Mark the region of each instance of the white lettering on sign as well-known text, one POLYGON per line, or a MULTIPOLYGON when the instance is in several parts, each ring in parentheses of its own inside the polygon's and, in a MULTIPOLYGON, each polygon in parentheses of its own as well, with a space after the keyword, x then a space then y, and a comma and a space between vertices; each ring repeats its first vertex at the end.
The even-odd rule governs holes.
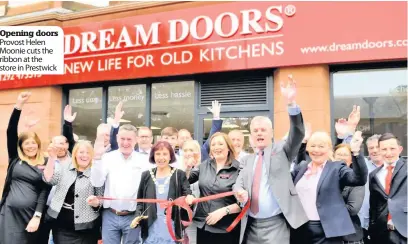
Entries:
POLYGON ((72 74, 77 74, 86 72, 90 72, 92 68, 94 62, 92 61, 85 61, 83 62, 74 62, 69 64, 65 64, 65 72, 68 72, 72 74))
POLYGON ((103 29, 98 31, 98 34, 94 32, 82 32, 80 37, 74 34, 68 34, 64 36, 65 40, 65 46, 64 55, 71 54, 78 52, 83 53, 107 50, 116 49, 123 47, 136 47, 150 45, 155 45, 160 44, 159 39, 159 30, 160 22, 155 22, 150 24, 150 27, 147 33, 143 25, 135 25, 135 36, 131 38, 128 31, 126 27, 123 27, 120 33, 117 41, 112 40, 115 36, 114 29, 103 29), (121 45, 124 43, 126 45, 121 45))
POLYGON ((73 98, 72 100, 72 104, 87 104, 92 103, 97 104, 99 102, 99 98, 95 97, 90 97, 86 98, 73 98))
POLYGON ((190 98, 192 97, 192 93, 188 91, 180 92, 175 92, 171 91, 170 94, 166 93, 156 92, 153 94, 153 98, 157 100, 170 99, 175 99, 190 98))
POLYGON ((107 58, 109 59, 98 60, 98 71, 103 71, 116 70, 120 70, 121 68, 121 62, 122 58, 107 58))
POLYGON ((148 55, 130 56, 127 57, 127 68, 135 67, 138 68, 146 67, 155 66, 153 60, 153 55, 149 54, 148 55))
POLYGON ((242 46, 219 47, 202 49, 200 51, 200 62, 206 61, 208 62, 216 60, 223 60, 224 58, 231 59, 251 58, 256 57, 262 57, 268 54, 272 56, 275 55, 282 55, 284 52, 283 45, 283 41, 277 42, 272 42, 268 45, 263 43, 258 43, 250 45, 242 46))
MULTIPOLYGON (((65 35, 65 55, 77 53, 85 53, 135 47, 139 47, 152 46, 161 44, 159 40, 167 40, 167 43, 175 43, 184 41, 190 37, 198 41, 203 41, 215 34, 220 37, 225 38, 229 38, 239 32, 240 35, 259 34, 280 31, 284 25, 283 15, 285 15, 282 5, 277 6, 271 6, 265 10, 252 9, 242 10, 237 14, 230 12, 224 12, 219 14, 214 18, 204 15, 197 16, 190 21, 179 19, 168 20, 167 23, 155 22, 148 25, 137 24, 130 28, 125 26, 120 30, 112 28, 98 30, 97 32, 89 31, 82 32, 78 34, 69 34, 65 35), (159 33, 169 33, 166 39, 159 38, 159 33), (162 27, 169 31, 160 32, 159 28, 166 23, 166 26, 162 27), (200 29, 199 26, 205 26, 200 29)), ((144 62, 132 65, 141 67, 153 64, 146 60, 144 62)))
POLYGON ((192 61, 193 57, 193 55, 191 51, 183 51, 180 53, 176 52, 170 53, 164 53, 161 57, 161 62, 163 65, 178 64, 182 64, 189 63, 192 61))
MULTIPOLYGON (((95 70, 105 72, 119 70, 127 70, 137 68, 155 67, 156 64, 164 66, 189 64, 195 61, 202 63, 224 60, 232 60, 246 58, 256 58, 268 56, 280 56, 284 54, 284 45, 283 41, 274 41, 276 42, 262 43, 253 43, 245 45, 219 46, 208 48, 205 47, 197 49, 195 52, 186 50, 179 50, 171 52, 165 52, 159 55, 150 54, 121 57, 115 58, 101 58, 97 60, 89 61, 75 61, 71 63, 67 62, 65 65, 65 73, 78 74, 92 71, 95 63, 95 70)), ((158 94, 158 99, 162 99, 162 96, 158 94)))
POLYGON ((145 96, 140 94, 138 95, 131 95, 115 96, 109 96, 109 102, 113 102, 126 101, 143 101, 145 97, 145 96))

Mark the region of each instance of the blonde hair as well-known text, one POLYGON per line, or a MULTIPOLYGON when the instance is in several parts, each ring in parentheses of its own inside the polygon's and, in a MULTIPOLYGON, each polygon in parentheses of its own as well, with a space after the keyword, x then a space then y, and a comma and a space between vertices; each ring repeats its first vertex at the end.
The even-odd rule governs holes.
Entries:
POLYGON ((316 141, 319 140, 326 144, 328 146, 329 150, 328 155, 329 155, 329 159, 333 161, 334 159, 333 152, 332 147, 333 149, 331 138, 328 133, 320 131, 317 131, 312 134, 309 139, 306 146, 306 150, 309 151, 310 149, 311 144, 316 141))
MULTIPOLYGON (((194 150, 194 152, 197 152, 199 156, 198 155, 198 160, 197 165, 201 163, 201 148, 198 142, 199 141, 193 140, 188 140, 184 142, 182 149, 185 150, 183 149, 187 146, 192 146, 194 150)), ((184 157, 183 160, 184 162, 184 157)))
POLYGON ((19 135, 17 145, 17 150, 19 158, 23 161, 27 162, 30 166, 43 165, 45 162, 44 155, 41 150, 41 141, 37 134, 34 132, 27 131, 29 132, 24 132, 19 135), (27 139, 34 139, 38 146, 38 149, 36 154, 36 158, 33 160, 31 159, 23 152, 22 145, 27 139))
POLYGON ((94 151, 92 146, 90 142, 88 141, 80 141, 78 142, 77 142, 73 149, 72 154, 72 163, 74 167, 78 170, 79 170, 79 166, 77 161, 76 156, 80 147, 84 146, 89 150, 90 158, 90 162, 87 168, 91 167, 92 166, 92 162, 94 155, 94 151))

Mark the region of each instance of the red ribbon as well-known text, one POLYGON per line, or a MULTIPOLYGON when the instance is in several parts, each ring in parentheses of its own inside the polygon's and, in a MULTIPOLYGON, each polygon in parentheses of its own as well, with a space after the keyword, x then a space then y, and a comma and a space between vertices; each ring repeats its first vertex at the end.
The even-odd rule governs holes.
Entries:
MULTIPOLYGON (((193 212, 190 207, 185 200, 186 196, 182 196, 174 200, 150 199, 126 199, 106 197, 98 197, 98 199, 103 200, 113 200, 130 201, 134 201, 140 203, 159 203, 162 208, 166 208, 167 211, 166 216, 166 224, 171 237, 175 242, 181 242, 185 239, 177 239, 171 224, 172 208, 173 206, 177 206, 182 208, 188 212, 189 221, 181 221, 184 226, 187 226, 191 224, 193 216, 193 212)), ((232 192, 227 192, 200 198, 196 198, 193 202, 194 203, 204 202, 221 198, 234 195, 234 192, 230 191, 232 192)), ((228 232, 232 231, 246 213, 250 206, 250 200, 248 200, 246 204, 240 213, 226 230, 228 232)))

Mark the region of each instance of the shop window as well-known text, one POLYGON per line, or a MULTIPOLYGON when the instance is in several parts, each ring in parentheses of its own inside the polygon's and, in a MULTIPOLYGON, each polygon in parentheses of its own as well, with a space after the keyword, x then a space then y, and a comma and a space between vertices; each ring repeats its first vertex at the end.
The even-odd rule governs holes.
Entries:
POLYGON ((137 127, 145 126, 146 116, 145 118, 146 98, 146 84, 140 85, 133 85, 117 86, 113 86, 108 88, 108 122, 114 118, 115 114, 115 109, 117 105, 120 101, 124 101, 123 107, 124 115, 121 120, 119 124, 124 124, 129 123, 137 127))
POLYGON ((402 156, 407 156, 407 87, 406 83, 407 77, 407 72, 406 68, 394 68, 390 69, 382 69, 334 72, 333 77, 333 92, 334 104, 332 114, 332 118, 336 121, 340 118, 346 118, 355 104, 361 107, 361 119, 357 129, 362 131, 365 139, 374 134, 381 134, 386 132, 390 132, 397 136, 400 140, 404 149, 402 156))
POLYGON ((187 129, 193 136, 194 126, 194 81, 186 81, 184 82, 158 83, 152 84, 151 126, 155 140, 160 136, 161 130, 166 127, 173 127, 179 130, 182 129, 187 129))
POLYGON ((73 129, 74 133, 78 135, 80 140, 89 140, 93 142, 96 137, 96 130, 99 124, 102 123, 102 88, 90 88, 86 89, 73 89, 69 91, 69 104, 73 107, 73 112, 78 112, 75 120, 73 123, 73 129))

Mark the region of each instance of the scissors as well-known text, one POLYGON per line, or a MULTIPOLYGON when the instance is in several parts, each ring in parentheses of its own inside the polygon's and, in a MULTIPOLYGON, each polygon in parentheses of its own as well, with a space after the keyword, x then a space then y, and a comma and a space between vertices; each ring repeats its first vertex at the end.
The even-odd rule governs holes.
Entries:
POLYGON ((140 216, 136 217, 135 218, 131 223, 130 226, 132 228, 136 228, 139 223, 142 219, 145 219, 149 216, 144 216, 144 212, 145 214, 146 212, 150 207, 152 205, 149 205, 141 214, 140 216), (135 220, 139 220, 137 222, 137 224, 133 222, 137 221, 135 220))

